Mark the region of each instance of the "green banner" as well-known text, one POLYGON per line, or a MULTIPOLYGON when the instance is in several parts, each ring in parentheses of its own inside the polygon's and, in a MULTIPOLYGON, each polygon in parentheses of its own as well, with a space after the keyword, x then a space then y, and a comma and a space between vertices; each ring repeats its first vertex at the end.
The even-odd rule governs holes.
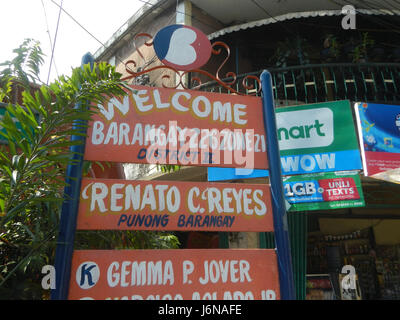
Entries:
POLYGON ((277 108, 277 123, 280 152, 282 156, 297 154, 322 153, 333 152, 348 150, 358 150, 359 147, 355 130, 350 102, 347 99, 342 101, 336 101, 296 106, 277 108), (283 117, 280 116, 281 112, 285 114, 283 117))
POLYGON ((281 108, 277 109, 277 129, 282 166, 282 171, 283 175, 305 174, 316 172, 331 172, 349 170, 357 170, 362 168, 360 153, 349 100, 343 101, 337 101, 281 108))
POLYGON ((311 174, 283 177, 283 181, 285 197, 290 205, 289 211, 302 211, 317 210, 338 209, 356 207, 361 207, 365 206, 364 196, 362 190, 360 177, 358 171, 348 171, 344 172, 315 173, 311 174))

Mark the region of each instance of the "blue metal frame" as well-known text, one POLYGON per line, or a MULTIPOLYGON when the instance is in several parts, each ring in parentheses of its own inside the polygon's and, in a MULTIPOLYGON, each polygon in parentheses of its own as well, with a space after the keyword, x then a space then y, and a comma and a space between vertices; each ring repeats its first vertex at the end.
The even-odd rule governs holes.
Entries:
MULTIPOLYGON (((78 208, 82 176, 83 156, 85 148, 86 136, 72 136, 71 141, 82 141, 82 144, 69 148, 72 153, 72 158, 74 162, 67 167, 66 178, 67 185, 64 190, 65 198, 62 207, 55 260, 56 280, 56 288, 51 291, 51 300, 66 300, 68 297, 69 284, 71 271, 71 266, 78 208)), ((94 58, 89 52, 82 57, 82 67, 89 63, 93 66, 94 58)), ((79 129, 85 134, 87 129, 80 126, 87 123, 81 119, 73 124, 73 129, 79 129)), ((78 104, 75 108, 77 110, 78 104)))
POLYGON ((266 132, 266 141, 269 166, 273 215, 274 230, 279 273, 280 289, 280 295, 282 300, 296 300, 291 253, 287 215, 286 211, 283 186, 282 181, 281 166, 277 132, 276 119, 272 85, 271 74, 265 69, 261 75, 262 97, 264 124, 266 132))

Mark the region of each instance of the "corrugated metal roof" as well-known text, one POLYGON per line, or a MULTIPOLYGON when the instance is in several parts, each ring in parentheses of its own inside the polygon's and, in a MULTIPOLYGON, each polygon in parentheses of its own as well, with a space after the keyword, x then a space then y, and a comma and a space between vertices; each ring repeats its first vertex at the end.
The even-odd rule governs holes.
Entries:
MULTIPOLYGON (((212 40, 226 34, 252 28, 284 21, 287 20, 302 18, 330 16, 337 16, 342 15, 341 10, 325 10, 321 11, 312 11, 300 12, 288 13, 283 15, 254 21, 225 28, 213 33, 208 36, 209 40, 212 40)), ((376 15, 400 15, 400 10, 394 10, 376 9, 372 10, 362 9, 357 9, 357 14, 376 15)))

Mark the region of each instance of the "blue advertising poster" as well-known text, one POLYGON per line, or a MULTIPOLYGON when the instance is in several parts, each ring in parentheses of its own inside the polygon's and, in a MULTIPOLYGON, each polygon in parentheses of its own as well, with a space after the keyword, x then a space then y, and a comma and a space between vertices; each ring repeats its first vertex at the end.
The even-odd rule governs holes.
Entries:
MULTIPOLYGON (((281 108, 276 108, 276 118, 282 169, 282 176, 324 172, 355 170, 362 169, 361 157, 351 110, 350 102, 346 100, 281 108)), ((219 169, 208 167, 208 181, 214 181, 261 177, 268 176, 268 170, 256 170, 246 169, 248 172, 232 168, 219 169)))
POLYGON ((357 103, 355 106, 360 139, 361 139, 362 153, 364 165, 364 175, 376 177, 386 172, 400 168, 400 105, 389 105, 365 103, 357 103))
POLYGON ((234 180, 246 178, 253 178, 268 177, 269 175, 269 170, 253 169, 231 168, 227 168, 207 167, 208 177, 208 181, 234 180))

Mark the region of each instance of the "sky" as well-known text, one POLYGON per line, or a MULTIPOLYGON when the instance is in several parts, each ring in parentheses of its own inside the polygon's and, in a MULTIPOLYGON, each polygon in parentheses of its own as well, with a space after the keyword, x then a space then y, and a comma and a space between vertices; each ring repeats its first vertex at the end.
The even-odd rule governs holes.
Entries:
POLYGON ((45 63, 42 67, 40 77, 43 82, 47 83, 48 76, 51 82, 59 75, 71 75, 71 68, 80 66, 82 56, 88 52, 94 53, 101 47, 100 43, 79 26, 66 14, 62 12, 60 18, 54 52, 54 62, 49 74, 49 69, 52 52, 50 41, 54 44, 54 37, 56 32, 59 13, 59 7, 54 3, 63 4, 63 9, 82 25, 99 40, 104 44, 144 3, 138 0, 8 0, 0 0, 0 10, 1 14, 0 23, 0 63, 10 59, 14 57, 12 50, 18 47, 27 37, 40 41, 42 49, 46 56, 45 63))

